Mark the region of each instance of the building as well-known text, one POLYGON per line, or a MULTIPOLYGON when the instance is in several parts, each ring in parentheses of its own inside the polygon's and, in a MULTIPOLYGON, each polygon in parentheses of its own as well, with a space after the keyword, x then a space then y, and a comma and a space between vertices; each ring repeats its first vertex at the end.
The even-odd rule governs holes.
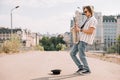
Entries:
POLYGON ((119 34, 120 36, 120 15, 116 16, 111 16, 113 15, 109 16, 103 16, 103 24, 104 38, 104 43, 106 48, 108 48, 115 45, 116 43, 116 39, 118 36, 119 34))
POLYGON ((68 47, 70 47, 71 41, 70 42, 71 38, 71 33, 69 32, 65 32, 63 35, 63 39, 66 43, 68 47))
MULTIPOLYGON (((2 43, 6 40, 9 40, 11 37, 11 29, 2 27, 0 29, 0 43, 2 43)), ((12 29, 13 34, 17 34, 21 37, 22 36, 18 34, 23 30, 19 29, 12 29)))
POLYGON ((51 34, 48 32, 44 34, 42 34, 43 36, 51 38, 52 37, 56 37, 60 34, 59 33, 51 34))
POLYGON ((116 33, 117 37, 120 35, 120 15, 118 15, 117 18, 117 35, 116 33))
MULTIPOLYGON (((41 37, 41 35, 37 33, 32 33, 30 30, 17 28, 16 29, 12 29, 12 34, 17 34, 20 38, 21 43, 23 43, 23 46, 30 47, 34 46, 39 45, 39 40, 41 37)), ((6 40, 10 40, 11 36, 11 29, 2 27, 1 29, 0 27, 0 42, 2 43, 6 40)))
POLYGON ((34 46, 39 45, 39 40, 41 35, 40 35, 37 33, 32 33, 30 30, 24 29, 22 31, 22 39, 24 46, 29 47, 30 47, 34 46))
POLYGON ((94 15, 97 20, 98 24, 97 22, 96 29, 96 34, 94 42, 92 48, 93 46, 94 50, 103 50, 104 43, 103 36, 103 17, 101 12, 95 12, 94 15))

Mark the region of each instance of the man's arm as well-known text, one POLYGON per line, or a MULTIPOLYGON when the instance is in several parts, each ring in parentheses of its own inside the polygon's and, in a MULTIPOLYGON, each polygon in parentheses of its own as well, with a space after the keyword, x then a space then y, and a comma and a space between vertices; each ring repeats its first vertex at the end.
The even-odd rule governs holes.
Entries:
MULTIPOLYGON (((81 31, 87 34, 92 34, 95 28, 93 27, 90 27, 86 30, 84 29, 81 31)), ((78 27, 76 27, 76 31, 78 32, 82 30, 78 27)))
POLYGON ((94 27, 90 27, 86 30, 82 29, 84 30, 81 31, 87 34, 92 34, 95 28, 94 27))

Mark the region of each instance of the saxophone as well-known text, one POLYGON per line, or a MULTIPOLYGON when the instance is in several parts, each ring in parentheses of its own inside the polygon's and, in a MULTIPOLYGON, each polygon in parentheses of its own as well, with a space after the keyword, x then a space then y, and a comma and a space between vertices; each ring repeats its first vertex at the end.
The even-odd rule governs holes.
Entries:
POLYGON ((80 32, 77 32, 75 29, 75 28, 80 26, 79 22, 80 24, 80 19, 81 13, 77 10, 76 10, 74 19, 73 20, 73 27, 71 27, 72 39, 73 43, 76 44, 79 42, 80 38, 80 32))
POLYGON ((75 28, 79 26, 78 25, 76 21, 75 22, 75 23, 71 29, 72 36, 72 40, 74 44, 77 44, 78 43, 80 38, 79 34, 80 33, 76 31, 75 28))

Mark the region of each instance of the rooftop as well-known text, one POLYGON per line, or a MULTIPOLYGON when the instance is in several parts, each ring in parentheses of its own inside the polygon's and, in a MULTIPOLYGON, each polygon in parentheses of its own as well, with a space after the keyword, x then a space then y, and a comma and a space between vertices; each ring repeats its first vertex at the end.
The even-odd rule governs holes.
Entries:
POLYGON ((113 15, 109 16, 103 16, 103 22, 117 22, 117 18, 116 20, 115 16, 111 16, 113 15))
MULTIPOLYGON (((0 33, 11 33, 11 29, 9 28, 0 27, 0 33)), ((23 29, 17 28, 16 29, 12 29, 14 33, 15 32, 20 31, 23 29)))

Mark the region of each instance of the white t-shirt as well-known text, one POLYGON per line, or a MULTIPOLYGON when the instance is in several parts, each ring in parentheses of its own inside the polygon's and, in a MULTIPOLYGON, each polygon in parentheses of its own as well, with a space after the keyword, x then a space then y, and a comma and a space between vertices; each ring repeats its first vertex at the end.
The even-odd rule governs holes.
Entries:
POLYGON ((80 41, 83 41, 91 45, 93 44, 93 41, 95 37, 96 31, 97 20, 96 19, 93 15, 90 19, 89 17, 89 19, 84 26, 83 29, 87 30, 89 27, 94 27, 94 30, 92 34, 87 34, 83 32, 80 32, 80 41))

